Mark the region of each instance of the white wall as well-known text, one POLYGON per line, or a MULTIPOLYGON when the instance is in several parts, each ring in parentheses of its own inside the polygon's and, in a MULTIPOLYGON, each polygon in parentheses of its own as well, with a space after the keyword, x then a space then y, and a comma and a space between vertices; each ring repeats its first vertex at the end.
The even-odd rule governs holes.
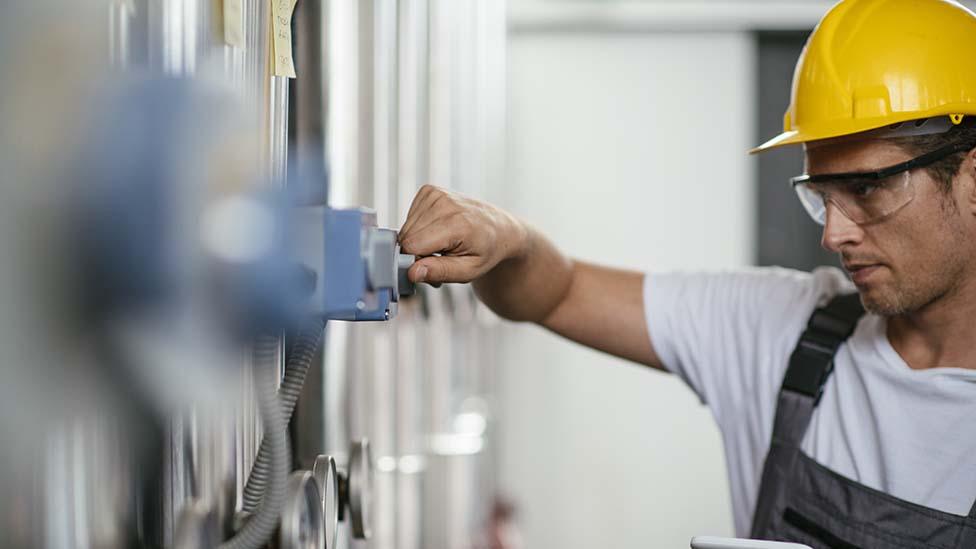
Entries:
MULTIPOLYGON (((735 32, 687 33, 523 33, 509 36, 509 176, 497 200, 547 233, 561 248, 579 258, 638 269, 712 268, 748 265, 753 256, 753 165, 745 153, 754 141, 754 42, 748 34, 735 32)), ((507 327, 500 355, 501 486, 518 504, 527 548, 682 548, 696 534, 732 535, 727 481, 719 435, 708 412, 679 380, 578 347, 528 325, 507 327)))

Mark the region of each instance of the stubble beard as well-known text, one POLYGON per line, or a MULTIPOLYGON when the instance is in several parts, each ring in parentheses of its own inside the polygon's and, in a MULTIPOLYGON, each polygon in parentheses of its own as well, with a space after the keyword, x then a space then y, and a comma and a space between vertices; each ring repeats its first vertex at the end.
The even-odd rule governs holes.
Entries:
POLYGON ((866 292, 861 292, 861 302, 867 312, 884 317, 891 317, 903 315, 918 311, 941 297, 942 293, 934 291, 927 291, 914 285, 907 288, 889 287, 876 289, 866 292))
POLYGON ((880 286, 865 292, 859 290, 862 304, 866 311, 884 317, 891 317, 915 313, 924 309, 936 302, 949 299, 960 291, 969 269, 962 254, 949 252, 956 246, 946 246, 945 259, 938 268, 928 270, 908 279, 903 279, 894 274, 891 280, 880 286))

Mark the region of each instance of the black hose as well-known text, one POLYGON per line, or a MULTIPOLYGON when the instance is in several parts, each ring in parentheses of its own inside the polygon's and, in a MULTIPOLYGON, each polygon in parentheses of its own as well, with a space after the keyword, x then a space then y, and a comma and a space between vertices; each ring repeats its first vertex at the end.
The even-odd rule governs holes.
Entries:
MULTIPOLYGON (((300 394, 308 371, 316 352, 322 341, 325 325, 324 320, 316 319, 299 333, 286 363, 284 376, 278 392, 278 400, 285 425, 290 421, 300 394)), ((266 435, 262 439, 258 453, 245 486, 243 496, 243 511, 252 512, 259 508, 268 487, 271 468, 271 442, 266 435)))
POLYGON ((279 522, 281 510, 285 501, 287 477, 290 467, 290 459, 286 433, 287 424, 275 391, 276 382, 274 366, 278 351, 277 338, 270 336, 258 336, 255 347, 255 358, 252 371, 255 380, 256 396, 264 433, 261 449, 266 451, 266 463, 262 503, 243 527, 235 536, 221 545, 221 549, 258 549, 265 546, 273 534, 279 522))

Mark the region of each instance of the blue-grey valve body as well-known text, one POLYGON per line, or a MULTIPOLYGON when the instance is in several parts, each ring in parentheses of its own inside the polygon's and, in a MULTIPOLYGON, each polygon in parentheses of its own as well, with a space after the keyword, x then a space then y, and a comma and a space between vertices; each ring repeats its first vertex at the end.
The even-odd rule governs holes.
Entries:
POLYGON ((399 253, 398 236, 395 230, 376 227, 376 212, 363 208, 337 210, 324 206, 303 206, 295 209, 294 224, 297 228, 294 238, 298 245, 300 262, 316 271, 318 281, 312 299, 314 312, 332 320, 381 321, 396 317, 399 296, 413 294, 413 286, 406 278, 406 271, 413 262, 413 257, 399 253))

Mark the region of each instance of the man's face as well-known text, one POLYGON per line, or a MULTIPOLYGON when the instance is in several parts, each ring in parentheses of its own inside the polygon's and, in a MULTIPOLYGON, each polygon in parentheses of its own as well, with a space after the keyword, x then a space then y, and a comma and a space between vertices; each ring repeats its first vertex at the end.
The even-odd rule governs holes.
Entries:
MULTIPOLYGON (((911 170, 909 185, 914 185, 914 199, 902 209, 884 219, 859 225, 851 221, 833 203, 828 203, 822 242, 824 248, 838 254, 860 293, 866 309, 886 317, 916 311, 957 290, 970 275, 976 254, 976 217, 973 204, 973 159, 967 155, 948 195, 924 169, 911 170)), ((807 174, 821 174, 875 170, 909 160, 913 156, 896 145, 884 140, 860 140, 840 139, 809 143, 806 149, 807 174)))

